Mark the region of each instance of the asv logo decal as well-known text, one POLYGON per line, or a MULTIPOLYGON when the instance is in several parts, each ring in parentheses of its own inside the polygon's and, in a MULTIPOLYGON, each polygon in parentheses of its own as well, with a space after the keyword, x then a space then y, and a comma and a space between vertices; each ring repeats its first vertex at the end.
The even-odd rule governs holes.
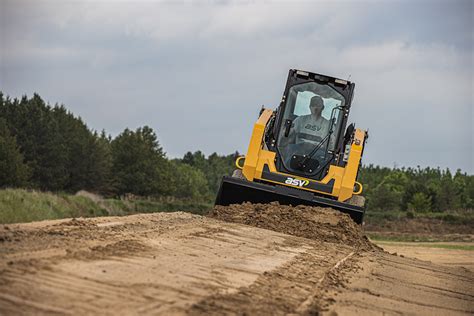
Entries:
POLYGON ((288 177, 285 182, 287 184, 288 184, 301 187, 305 186, 309 184, 309 181, 307 180, 302 180, 289 177, 288 177))

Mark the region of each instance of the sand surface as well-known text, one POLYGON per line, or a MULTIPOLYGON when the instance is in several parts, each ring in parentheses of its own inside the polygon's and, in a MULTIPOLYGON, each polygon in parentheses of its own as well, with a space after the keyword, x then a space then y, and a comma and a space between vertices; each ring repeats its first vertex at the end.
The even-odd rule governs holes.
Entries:
POLYGON ((346 215, 324 209, 283 207, 274 204, 269 206, 250 205, 216 208, 209 218, 185 213, 161 213, 116 217, 51 221, 0 226, 0 314, 10 315, 33 314, 95 314, 126 315, 143 314, 180 315, 265 314, 269 315, 304 314, 389 314, 412 313, 421 315, 474 314, 474 275, 472 271, 461 266, 448 266, 389 254, 371 243, 346 215))

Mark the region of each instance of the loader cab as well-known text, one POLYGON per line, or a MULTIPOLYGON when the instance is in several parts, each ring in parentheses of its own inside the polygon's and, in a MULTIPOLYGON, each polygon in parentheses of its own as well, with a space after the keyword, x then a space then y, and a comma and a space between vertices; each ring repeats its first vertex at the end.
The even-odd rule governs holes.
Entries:
POLYGON ((353 93, 354 84, 347 81, 314 73, 297 70, 290 70, 284 94, 281 103, 276 112, 271 148, 277 153, 276 165, 279 172, 299 175, 311 179, 320 180, 325 176, 331 164, 337 164, 343 148, 343 137, 353 93))

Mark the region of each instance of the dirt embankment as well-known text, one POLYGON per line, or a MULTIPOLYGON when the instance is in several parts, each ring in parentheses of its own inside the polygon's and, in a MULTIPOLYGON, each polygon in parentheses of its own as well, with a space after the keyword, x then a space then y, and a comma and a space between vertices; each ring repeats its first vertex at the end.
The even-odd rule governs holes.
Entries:
POLYGON ((210 214, 211 218, 183 213, 161 213, 120 217, 50 221, 0 226, 0 314, 148 314, 177 315, 268 314, 272 315, 332 313, 387 314, 411 313, 420 314, 472 314, 474 310, 473 272, 460 268, 446 267, 391 255, 370 244, 361 231, 346 215, 329 210, 316 208, 246 204, 242 206, 218 207, 210 214))
POLYGON ((341 213, 329 208, 313 207, 300 205, 295 207, 284 205, 279 205, 278 201, 269 204, 258 204, 244 203, 241 205, 217 206, 209 213, 209 217, 215 218, 223 221, 244 224, 279 232, 295 236, 311 239, 322 242, 334 243, 347 245, 362 250, 371 250, 378 247, 371 243, 363 233, 359 225, 355 224, 347 214, 341 213))

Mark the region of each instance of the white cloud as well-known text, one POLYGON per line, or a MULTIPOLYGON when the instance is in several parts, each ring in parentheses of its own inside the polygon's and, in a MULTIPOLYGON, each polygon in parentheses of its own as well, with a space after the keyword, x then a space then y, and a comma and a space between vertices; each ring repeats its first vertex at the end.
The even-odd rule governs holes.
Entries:
POLYGON ((116 134, 124 128, 147 124, 157 129, 166 150, 176 155, 195 149, 224 152, 246 149, 252 123, 261 103, 274 108, 280 99, 288 68, 301 68, 345 78, 351 75, 357 86, 352 118, 359 126, 371 128, 371 140, 366 152, 367 161, 387 165, 397 162, 424 161, 473 171, 472 143, 473 65, 472 45, 465 45, 465 38, 473 38, 464 25, 472 22, 472 13, 466 17, 461 2, 443 6, 443 21, 436 17, 437 6, 425 7, 423 3, 321 2, 194 2, 178 4, 170 2, 48 1, 29 2, 3 2, 0 25, 2 29, 2 58, 0 83, 5 92, 14 96, 36 91, 52 102, 63 102, 98 130, 104 128, 116 134), (176 120, 186 128, 176 129, 176 120), (435 159, 433 155, 437 150, 441 153, 435 159))

